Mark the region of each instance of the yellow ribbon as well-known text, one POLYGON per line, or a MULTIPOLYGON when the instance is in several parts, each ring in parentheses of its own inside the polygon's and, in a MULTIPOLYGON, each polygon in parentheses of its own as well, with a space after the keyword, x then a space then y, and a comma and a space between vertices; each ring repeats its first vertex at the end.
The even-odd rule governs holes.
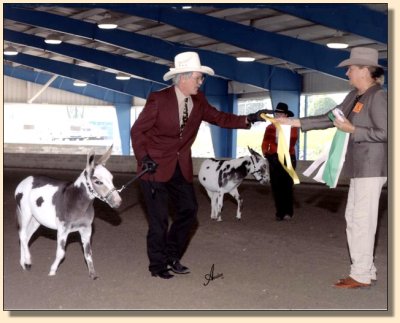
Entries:
POLYGON ((278 122, 273 118, 267 116, 266 114, 262 113, 261 116, 264 119, 271 122, 278 130, 278 148, 277 146, 278 159, 282 166, 291 177, 295 185, 300 183, 300 181, 292 165, 289 151, 289 147, 287 145, 284 134, 283 130, 279 122, 278 122), (286 160, 286 166, 285 163, 285 158, 286 160))

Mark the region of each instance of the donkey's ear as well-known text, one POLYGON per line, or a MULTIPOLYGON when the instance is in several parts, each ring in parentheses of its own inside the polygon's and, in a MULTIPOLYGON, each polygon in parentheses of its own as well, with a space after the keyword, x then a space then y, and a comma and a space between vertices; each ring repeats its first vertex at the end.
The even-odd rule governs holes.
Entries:
POLYGON ((87 157, 87 162, 86 169, 89 170, 94 168, 95 162, 94 164, 95 154, 94 149, 91 149, 88 154, 87 157))
POLYGON ((113 146, 112 144, 109 149, 101 156, 97 162, 97 164, 100 164, 104 166, 106 165, 106 163, 110 157, 112 152, 113 146))
POLYGON ((257 152, 248 146, 248 149, 251 154, 257 158, 261 158, 262 156, 257 152))

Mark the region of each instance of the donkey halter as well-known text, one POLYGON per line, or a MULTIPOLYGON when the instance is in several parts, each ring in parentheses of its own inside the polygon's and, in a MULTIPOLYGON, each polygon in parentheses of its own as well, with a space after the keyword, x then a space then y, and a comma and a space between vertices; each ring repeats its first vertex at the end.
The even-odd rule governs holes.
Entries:
POLYGON ((105 196, 100 195, 93 187, 91 180, 89 179, 87 173, 85 176, 86 181, 86 185, 91 195, 95 198, 97 198, 104 202, 108 203, 108 200, 111 195, 116 189, 115 187, 111 188, 105 196))
MULTIPOLYGON (((253 175, 259 173, 259 174, 261 178, 259 181, 263 179, 264 176, 263 175, 261 169, 257 169, 259 170, 256 170, 252 172, 249 172, 253 175)), ((253 156, 250 156, 250 159, 252 163, 254 169, 256 169, 256 165, 253 159, 253 156)))

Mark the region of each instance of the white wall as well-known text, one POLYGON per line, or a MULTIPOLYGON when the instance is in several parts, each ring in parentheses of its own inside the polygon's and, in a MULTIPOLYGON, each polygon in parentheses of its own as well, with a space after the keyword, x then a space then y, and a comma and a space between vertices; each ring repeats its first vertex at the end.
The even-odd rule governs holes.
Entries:
MULTIPOLYGON (((37 154, 15 153, 4 153, 3 168, 26 168, 43 169, 45 176, 45 170, 48 169, 73 170, 81 171, 85 168, 87 156, 83 154, 82 155, 60 154, 37 154)), ((137 171, 137 164, 134 156, 111 156, 111 157, 107 164, 107 168, 112 172, 133 173, 137 171)), ((317 183, 309 178, 302 175, 302 172, 312 163, 308 161, 298 161, 296 171, 300 179, 300 183, 317 183)), ((202 162, 204 161, 204 158, 194 158, 193 161, 194 175, 197 176, 202 162)), ((106 151, 106 147, 100 150, 98 146, 95 153, 99 156, 106 151)), ((339 179, 339 185, 348 185, 348 180, 343 178, 339 179)), ((248 176, 248 179, 255 180, 253 176, 248 176)))
MULTIPOLYGON (((41 94, 37 97, 33 103, 44 104, 55 104, 88 105, 110 105, 110 103, 82 95, 69 92, 49 87, 41 94)), ((44 86, 42 85, 33 83, 7 76, 4 76, 4 102, 13 103, 26 103, 44 86)))

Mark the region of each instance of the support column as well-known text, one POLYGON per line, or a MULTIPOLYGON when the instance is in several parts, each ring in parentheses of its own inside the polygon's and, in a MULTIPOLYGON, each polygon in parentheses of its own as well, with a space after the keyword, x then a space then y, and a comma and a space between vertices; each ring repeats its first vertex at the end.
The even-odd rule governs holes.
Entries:
MULTIPOLYGON (((232 129, 231 132, 231 153, 229 157, 234 158, 236 158, 237 144, 237 129, 232 129)), ((230 105, 232 108, 232 113, 237 114, 238 114, 238 96, 235 94, 229 94, 229 99, 230 105)))
MULTIPOLYGON (((234 158, 236 154, 236 129, 227 129, 212 125, 211 130, 213 145, 216 158, 234 158)), ((221 111, 228 113, 237 113, 237 107, 235 108, 237 105, 236 95, 230 95, 208 97, 209 103, 221 111)))
MULTIPOLYGON (((216 78, 208 78, 204 85, 203 90, 209 103, 220 111, 228 113, 234 113, 234 96, 228 93, 228 81, 216 78)), ((232 158, 234 153, 236 150, 236 139, 233 143, 233 138, 236 138, 235 130, 222 128, 217 126, 211 125, 211 133, 215 156, 217 158, 232 158)))
POLYGON ((125 155, 129 155, 130 153, 130 132, 131 126, 130 122, 131 118, 131 104, 123 103, 116 103, 115 106, 115 110, 117 114, 118 123, 119 127, 119 134, 120 134, 122 154, 125 155))

